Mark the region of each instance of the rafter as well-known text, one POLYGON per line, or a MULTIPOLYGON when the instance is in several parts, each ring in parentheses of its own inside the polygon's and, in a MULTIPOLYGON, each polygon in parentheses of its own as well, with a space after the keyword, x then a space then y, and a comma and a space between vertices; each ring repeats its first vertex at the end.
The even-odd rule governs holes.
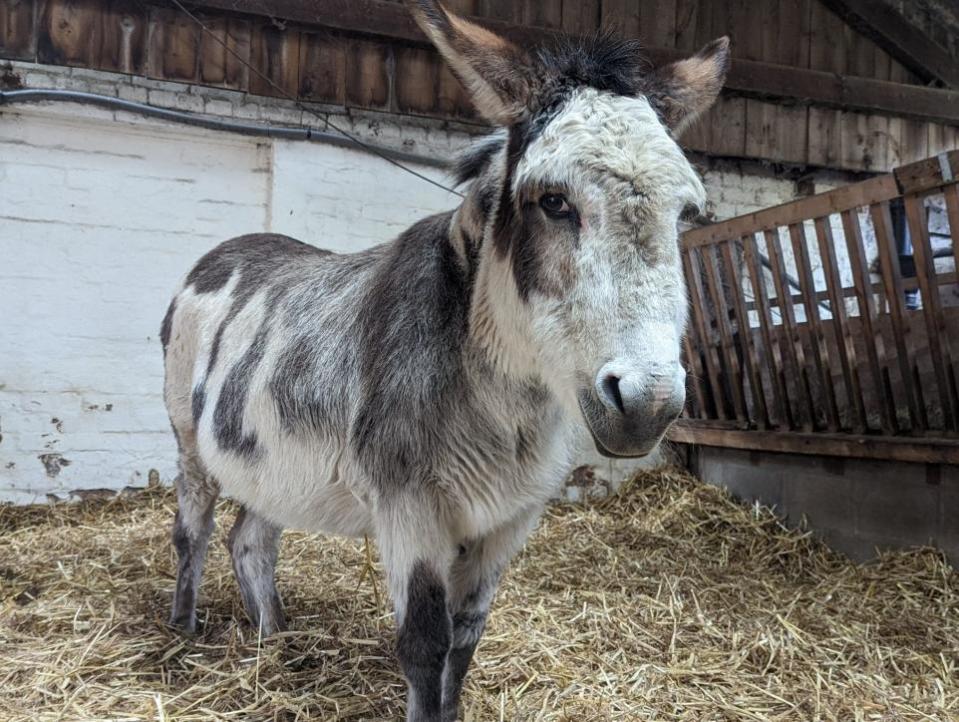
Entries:
MULTIPOLYGON (((798 105, 814 105, 873 114, 882 114, 955 125, 959 125, 959 92, 836 74, 755 61, 735 59, 727 80, 726 91, 739 95, 798 105)), ((259 0, 194 0, 193 6, 270 17, 277 21, 287 21, 308 26, 316 26, 387 38, 407 43, 428 44, 402 4, 383 0, 274 0, 267 5, 259 0)), ((546 29, 511 24, 484 18, 470 18, 524 45, 536 44, 552 37, 556 33, 546 29)), ((685 54, 669 49, 646 48, 651 60, 657 65, 678 59, 685 54)))
POLYGON ((890 5, 883 0, 821 0, 855 28, 875 41, 901 63, 927 80, 935 79, 952 88, 959 88, 959 62, 924 33, 910 23, 890 5))

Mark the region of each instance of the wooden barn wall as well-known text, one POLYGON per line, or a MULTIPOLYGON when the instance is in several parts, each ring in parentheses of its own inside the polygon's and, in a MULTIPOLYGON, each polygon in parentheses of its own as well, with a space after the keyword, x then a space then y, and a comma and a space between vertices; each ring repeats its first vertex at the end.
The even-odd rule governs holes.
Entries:
MULTIPOLYGON (((359 108, 470 121, 477 120, 467 97, 432 48, 287 24, 267 18, 202 12, 201 16, 215 35, 265 76, 249 72, 237 58, 172 6, 152 6, 139 0, 0 0, 0 57, 106 70, 242 90, 267 96, 289 94, 307 100, 359 108)), ((854 30, 818 0, 510 0, 447 0, 447 5, 460 12, 514 23, 584 33, 605 25, 624 35, 640 37, 648 46, 693 52, 713 38, 727 33, 733 39, 733 57, 917 85, 919 80, 871 40, 854 30)), ((686 146, 723 157, 759 158, 777 162, 866 171, 886 170, 959 145, 959 129, 939 124, 809 106, 793 106, 725 95, 713 110, 685 136, 686 146)))

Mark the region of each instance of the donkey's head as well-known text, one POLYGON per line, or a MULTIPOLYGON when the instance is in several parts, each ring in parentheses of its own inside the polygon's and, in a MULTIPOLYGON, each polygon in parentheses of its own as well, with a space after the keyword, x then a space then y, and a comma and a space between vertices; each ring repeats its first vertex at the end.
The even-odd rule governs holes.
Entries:
POLYGON ((463 176, 476 178, 469 197, 483 235, 478 282, 486 293, 485 306, 510 353, 526 360, 567 407, 580 410, 600 451, 613 457, 648 454, 681 410, 685 399, 685 372, 680 363, 680 346, 685 329, 687 300, 678 244, 678 224, 681 214, 704 204, 704 186, 673 138, 713 103, 721 88, 728 66, 728 39, 716 40, 694 57, 654 70, 646 69, 637 43, 604 36, 561 42, 554 47, 529 52, 429 0, 409 0, 414 16, 470 93, 483 116, 505 130, 479 146, 469 158, 463 176))

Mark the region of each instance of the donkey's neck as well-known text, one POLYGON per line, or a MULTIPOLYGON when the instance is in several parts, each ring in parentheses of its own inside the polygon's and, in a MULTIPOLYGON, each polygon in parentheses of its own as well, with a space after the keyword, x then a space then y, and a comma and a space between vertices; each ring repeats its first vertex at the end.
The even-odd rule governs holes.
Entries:
POLYGON ((531 319, 526 303, 520 298, 509 260, 497 252, 491 236, 495 211, 493 204, 498 191, 492 184, 475 182, 451 220, 450 241, 454 249, 472 278, 468 325, 471 343, 494 369, 514 379, 538 378, 542 375, 532 338, 531 319))

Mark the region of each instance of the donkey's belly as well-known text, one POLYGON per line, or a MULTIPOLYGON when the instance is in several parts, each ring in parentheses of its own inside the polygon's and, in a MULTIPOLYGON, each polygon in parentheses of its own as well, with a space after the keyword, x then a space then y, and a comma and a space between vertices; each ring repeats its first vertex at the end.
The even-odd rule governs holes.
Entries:
POLYGON ((212 434, 200 432, 198 447, 205 466, 218 482, 224 495, 237 501, 281 527, 349 536, 360 536, 372 533, 372 515, 356 484, 357 474, 344 459, 345 455, 335 439, 291 437, 276 441, 252 463, 231 452, 220 450, 212 434))

